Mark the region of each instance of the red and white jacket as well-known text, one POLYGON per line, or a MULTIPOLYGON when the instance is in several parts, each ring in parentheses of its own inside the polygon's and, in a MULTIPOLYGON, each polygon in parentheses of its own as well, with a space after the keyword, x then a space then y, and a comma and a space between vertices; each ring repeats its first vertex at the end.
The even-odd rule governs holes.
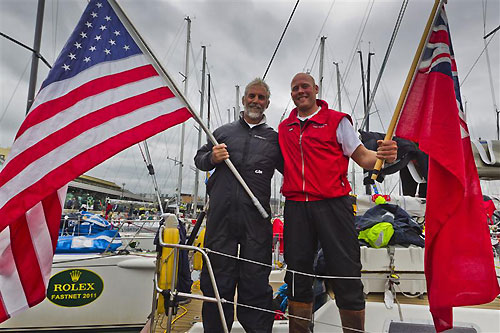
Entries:
POLYGON ((316 100, 317 105, 321 107, 320 111, 311 118, 306 121, 301 129, 296 108, 291 111, 290 116, 281 123, 278 130, 280 147, 284 160, 284 181, 282 187, 282 193, 288 200, 299 201, 314 201, 339 197, 349 194, 351 190, 347 177, 349 158, 343 154, 342 148, 337 139, 337 129, 342 118, 346 117, 352 122, 351 118, 347 114, 329 109, 327 103, 322 100, 316 100))

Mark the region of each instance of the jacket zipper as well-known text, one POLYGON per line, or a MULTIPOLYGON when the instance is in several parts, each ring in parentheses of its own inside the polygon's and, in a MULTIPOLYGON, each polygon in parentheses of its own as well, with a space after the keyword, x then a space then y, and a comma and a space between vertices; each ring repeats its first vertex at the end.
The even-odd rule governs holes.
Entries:
MULTIPOLYGON (((302 189, 305 195, 305 196, 306 201, 310 201, 308 199, 308 195, 305 191, 305 166, 303 150, 302 143, 302 137, 303 133, 302 128, 300 129, 299 144, 301 156, 302 178, 302 189)), ((304 126, 305 128, 305 123, 304 126)))

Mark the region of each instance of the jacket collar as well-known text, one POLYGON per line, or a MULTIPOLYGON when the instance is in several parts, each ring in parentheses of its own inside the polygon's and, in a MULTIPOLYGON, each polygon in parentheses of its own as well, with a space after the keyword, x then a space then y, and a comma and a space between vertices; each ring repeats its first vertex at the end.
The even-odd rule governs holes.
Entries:
MULTIPOLYGON (((240 111, 239 123, 244 127, 246 128, 250 128, 250 126, 246 121, 244 118, 244 111, 240 111)), ((264 124, 267 124, 267 119, 265 114, 263 114, 263 117, 259 123, 252 127, 252 128, 257 127, 259 127, 264 124)))
MULTIPOLYGON (((328 116, 328 106, 327 102, 323 100, 317 99, 316 104, 321 107, 320 111, 307 121, 312 121, 319 124, 323 124, 327 122, 328 116)), ((298 112, 297 108, 294 108, 291 112, 289 117, 288 120, 288 125, 297 124, 299 123, 299 119, 297 117, 298 112)))

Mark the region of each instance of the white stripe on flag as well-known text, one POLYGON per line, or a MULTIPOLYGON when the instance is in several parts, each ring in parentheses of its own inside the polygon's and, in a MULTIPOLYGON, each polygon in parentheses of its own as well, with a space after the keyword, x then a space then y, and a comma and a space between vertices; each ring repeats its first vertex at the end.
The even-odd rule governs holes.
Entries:
POLYGON ((44 279, 44 284, 47 285, 51 267, 53 254, 51 240, 42 203, 40 201, 26 213, 26 218, 31 239, 43 279, 44 279))
POLYGON ((448 46, 446 44, 440 43, 436 43, 435 46, 437 46, 433 51, 432 56, 427 59, 421 61, 419 68, 420 69, 429 68, 432 65, 432 67, 442 62, 447 62, 451 63, 451 58, 450 60, 449 56, 440 58, 436 60, 434 60, 436 57, 442 54, 449 54, 450 51, 448 46))
POLYGON ((7 227, 0 232, 0 295, 7 314, 11 316, 29 307, 27 301, 18 273, 15 263, 10 242, 10 227, 7 227))
POLYGON ((31 127, 27 130, 16 140, 9 157, 10 160, 46 137, 63 128, 69 124, 95 111, 123 100, 146 92, 164 86, 162 81, 157 75, 149 78, 124 85, 114 89, 108 90, 100 94, 94 96, 90 96, 67 109, 42 122, 31 127), (82 110, 88 110, 88 112, 82 113, 82 110))
MULTIPOLYGON (((26 217, 33 245, 44 281, 44 285, 47 286, 49 281, 51 272, 53 257, 52 241, 45 215, 42 203, 40 202, 27 212, 26 217)), ((61 210, 63 209, 68 185, 65 185, 58 190, 57 193, 61 210)))
POLYGON ((92 128, 53 150, 32 163, 4 184, 0 193, 0 208, 2 208, 7 202, 25 189, 39 181, 43 177, 56 168, 89 149, 115 136, 151 120, 185 107, 177 98, 173 97, 158 103, 144 107, 123 116, 114 118, 107 122, 92 128))
POLYGON ((127 70, 142 66, 151 64, 144 55, 140 54, 131 57, 113 61, 100 63, 85 70, 73 77, 65 80, 52 83, 41 90, 36 97, 34 102, 30 110, 33 110, 45 101, 61 97, 62 96, 86 83, 104 76, 116 74, 127 70))
POLYGON ((441 25, 437 26, 433 26, 432 29, 433 32, 444 31, 448 32, 447 26, 445 25, 441 25))

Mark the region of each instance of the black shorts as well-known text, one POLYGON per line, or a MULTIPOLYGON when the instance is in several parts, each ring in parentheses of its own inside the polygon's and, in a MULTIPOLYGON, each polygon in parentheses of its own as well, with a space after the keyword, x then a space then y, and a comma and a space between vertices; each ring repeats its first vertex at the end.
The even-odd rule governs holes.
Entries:
MULTIPOLYGON (((285 204, 284 247, 284 256, 287 268, 291 270, 313 274, 313 262, 318 249, 318 240, 323 249, 327 274, 331 276, 354 277, 361 277, 360 249, 354 223, 354 217, 352 205, 348 196, 317 201, 304 202, 287 200, 285 204)), ((359 278, 353 279, 332 279, 328 280, 334 292, 337 306, 341 309, 350 310, 362 310, 365 306, 363 290, 363 284, 359 278)), ((314 297, 312 288, 313 278, 308 276, 286 272, 285 281, 288 285, 288 293, 291 300, 302 302, 311 302, 314 297)))

